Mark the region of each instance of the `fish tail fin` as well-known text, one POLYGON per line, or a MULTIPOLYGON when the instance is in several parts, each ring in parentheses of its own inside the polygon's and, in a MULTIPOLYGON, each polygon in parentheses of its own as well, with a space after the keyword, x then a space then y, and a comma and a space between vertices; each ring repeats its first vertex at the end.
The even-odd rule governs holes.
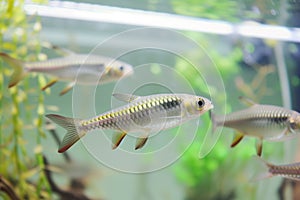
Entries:
POLYGON ((216 116, 210 109, 209 111, 209 115, 211 119, 212 125, 212 132, 211 130, 212 134, 215 133, 216 130, 218 126, 218 124, 216 120, 216 116))
POLYGON ((221 130, 216 131, 218 127, 222 125, 221 124, 219 121, 219 116, 214 114, 210 109, 209 112, 209 116, 211 120, 211 131, 207 133, 201 146, 200 149, 199 155, 198 156, 200 160, 210 153, 216 144, 220 136, 221 132, 221 130))
POLYGON ((59 148, 58 152, 61 153, 65 152, 67 150, 81 138, 88 132, 86 131, 81 128, 80 129, 80 124, 79 124, 81 120, 79 119, 69 118, 54 114, 49 114, 45 116, 49 119, 62 127, 67 130, 67 132, 63 139, 63 140, 60 145, 59 148))
POLYGON ((9 86, 8 87, 10 88, 14 86, 24 77, 26 73, 24 69, 24 63, 21 61, 13 58, 7 54, 2 52, 0 52, 0 57, 6 62, 14 69, 13 73, 9 82, 9 86))
POLYGON ((256 166, 258 173, 254 174, 254 175, 251 179, 252 182, 260 181, 261 180, 272 177, 273 175, 270 171, 270 169, 273 165, 267 162, 260 157, 259 156, 255 156, 254 158, 257 162, 259 165, 257 168, 256 166))

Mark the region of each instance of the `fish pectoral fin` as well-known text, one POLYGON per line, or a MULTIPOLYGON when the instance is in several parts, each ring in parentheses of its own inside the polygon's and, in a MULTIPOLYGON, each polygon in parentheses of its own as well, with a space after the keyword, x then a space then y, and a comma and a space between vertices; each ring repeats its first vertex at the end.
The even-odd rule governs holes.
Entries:
POLYGON ((296 134, 290 134, 295 132, 288 127, 286 128, 285 128, 281 134, 276 137, 268 139, 270 141, 280 142, 296 138, 297 137, 299 136, 296 134))
POLYGON ((73 88, 75 84, 75 82, 72 82, 68 84, 59 94, 61 96, 65 94, 73 88))
POLYGON ((120 144, 126 135, 128 133, 122 132, 117 132, 113 134, 112 141, 112 149, 116 149, 120 144))
POLYGON ((176 120, 177 119, 181 119, 184 117, 180 115, 176 115, 172 116, 159 116, 155 119, 160 120, 166 119, 164 120, 172 119, 176 120))
POLYGON ((241 102, 250 107, 256 105, 257 103, 250 99, 246 97, 242 96, 240 96, 239 99, 241 102))
POLYGON ((147 141, 148 139, 148 135, 149 134, 145 135, 137 139, 135 147, 135 150, 137 150, 143 147, 147 141))
POLYGON ((263 145, 263 141, 261 138, 257 140, 256 143, 256 152, 258 156, 261 156, 262 152, 263 145))
POLYGON ((103 71, 102 76, 103 76, 109 73, 112 68, 111 66, 106 66, 106 67, 103 65, 102 65, 104 70, 103 71))
POLYGON ((43 91, 55 84, 58 80, 57 78, 53 78, 55 79, 51 79, 46 85, 41 88, 42 91, 43 89, 43 91))
POLYGON ((292 129, 288 127, 289 128, 286 128, 283 132, 283 136, 288 136, 289 134, 294 132, 293 129, 292 129))
POLYGON ((232 149, 234 147, 243 139, 244 135, 245 134, 240 133, 236 133, 232 142, 231 145, 232 149))
POLYGON ((141 97, 139 96, 128 94, 119 93, 115 93, 113 94, 112 94, 115 98, 121 101, 127 102, 131 102, 138 99, 139 98, 141 97))

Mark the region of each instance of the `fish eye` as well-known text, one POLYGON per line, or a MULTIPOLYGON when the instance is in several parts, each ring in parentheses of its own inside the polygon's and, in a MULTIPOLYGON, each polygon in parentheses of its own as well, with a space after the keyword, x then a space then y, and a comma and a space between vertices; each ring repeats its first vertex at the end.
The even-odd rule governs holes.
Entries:
POLYGON ((203 107, 205 103, 203 99, 199 99, 197 103, 199 107, 203 107))
POLYGON ((124 70, 124 66, 120 66, 119 68, 121 72, 122 71, 124 70))

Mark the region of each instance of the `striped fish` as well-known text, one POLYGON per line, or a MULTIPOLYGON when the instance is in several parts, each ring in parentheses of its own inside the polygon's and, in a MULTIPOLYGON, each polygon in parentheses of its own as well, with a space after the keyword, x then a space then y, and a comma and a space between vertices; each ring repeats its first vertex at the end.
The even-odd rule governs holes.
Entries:
POLYGON ((269 178, 275 176, 280 176, 289 179, 300 181, 300 162, 287 164, 279 165, 275 165, 265 161, 263 159, 259 158, 259 161, 264 164, 264 165, 267 169, 268 170, 263 170, 258 174, 254 180, 260 180, 265 178, 269 178))
POLYGON ((37 73, 41 73, 49 75, 52 79, 41 89, 44 90, 54 84, 58 81, 64 81, 70 83, 61 91, 60 95, 62 95, 69 91, 76 84, 90 85, 94 85, 106 83, 115 81, 121 78, 132 74, 133 70, 132 66, 126 63, 119 61, 115 60, 111 58, 93 55, 83 54, 77 54, 70 52, 64 57, 50 59, 45 61, 35 62, 24 62, 20 60, 15 59, 5 53, 0 52, 0 57, 9 64, 14 70, 11 79, 9 83, 9 87, 13 87, 26 75, 33 72, 37 73))
POLYGON ((118 99, 129 103, 128 104, 87 120, 69 118, 53 114, 45 115, 51 120, 66 129, 67 133, 64 138, 59 148, 58 152, 63 152, 70 148, 75 143, 88 132, 95 129, 111 129, 117 131, 112 138, 113 145, 113 149, 119 146, 119 145, 128 132, 134 132, 142 133, 137 140, 135 148, 136 149, 142 148, 148 139, 150 133, 171 128, 179 125, 187 121, 198 117, 213 107, 212 103, 204 97, 186 94, 161 94, 146 96, 136 96, 125 94, 113 94, 118 99))
POLYGON ((243 138, 245 136, 249 136, 259 138, 256 145, 257 155, 261 156, 262 150, 262 140, 275 141, 279 141, 287 139, 291 137, 296 131, 300 129, 300 115, 298 112, 280 107, 278 106, 257 104, 248 99, 242 98, 240 99, 251 106, 249 108, 231 113, 224 116, 216 116, 211 114, 213 125, 213 132, 217 127, 222 126, 230 128, 235 129, 237 132, 230 147, 235 147, 243 138))

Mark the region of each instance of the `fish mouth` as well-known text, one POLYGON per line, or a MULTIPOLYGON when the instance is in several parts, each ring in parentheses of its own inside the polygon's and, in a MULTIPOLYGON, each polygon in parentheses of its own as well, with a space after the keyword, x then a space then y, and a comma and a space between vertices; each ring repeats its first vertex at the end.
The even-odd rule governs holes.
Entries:
POLYGON ((132 68, 131 70, 130 70, 125 74, 128 76, 133 75, 134 71, 132 68))
POLYGON ((125 72, 124 72, 123 76, 129 76, 133 75, 134 71, 133 69, 129 69, 125 72))
POLYGON ((215 106, 211 103, 213 102, 209 102, 209 104, 207 110, 213 109, 214 107, 215 106))
POLYGON ((200 113, 204 113, 214 108, 214 105, 209 101, 210 102, 206 103, 206 105, 202 111, 200 111, 200 113))

